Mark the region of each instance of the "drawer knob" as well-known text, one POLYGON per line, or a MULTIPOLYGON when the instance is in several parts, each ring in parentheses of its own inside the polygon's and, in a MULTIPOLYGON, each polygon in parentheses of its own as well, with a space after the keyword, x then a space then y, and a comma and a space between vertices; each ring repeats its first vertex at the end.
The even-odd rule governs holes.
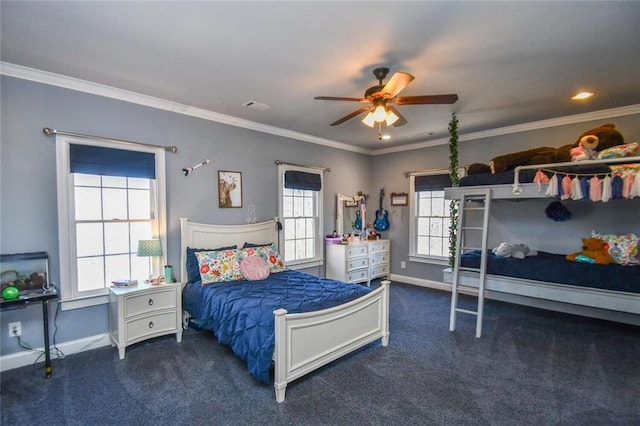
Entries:
POLYGON ((153 321, 150 321, 148 325, 148 326, 150 329, 154 327, 154 325, 153 321))
POLYGON ((153 299, 150 298, 148 302, 148 303, 151 307, 154 303, 153 299))

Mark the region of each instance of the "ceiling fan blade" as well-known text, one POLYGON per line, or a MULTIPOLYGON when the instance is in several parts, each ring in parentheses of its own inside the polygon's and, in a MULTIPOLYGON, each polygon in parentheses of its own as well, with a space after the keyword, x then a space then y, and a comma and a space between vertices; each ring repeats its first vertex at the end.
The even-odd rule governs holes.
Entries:
POLYGON ((391 125, 394 127, 398 127, 402 126, 407 123, 407 121, 404 116, 401 115, 397 109, 392 106, 389 105, 388 108, 390 110, 397 116, 398 116, 398 120, 394 123, 391 125))
POLYGON ((343 101, 364 102, 368 102, 367 99, 361 98, 342 97, 324 96, 317 96, 313 98, 316 100, 328 100, 343 101))
POLYGON ((331 126, 335 126, 341 124, 346 121, 366 111, 370 110, 370 106, 366 106, 359 109, 351 113, 332 123, 331 122, 331 126))
POLYGON ((458 99, 457 94, 445 94, 443 95, 433 95, 413 96, 409 96, 397 97, 394 102, 398 105, 406 105, 429 104, 451 104, 455 103, 458 99))
POLYGON ((404 72, 396 72, 386 84, 381 91, 382 96, 388 99, 390 99, 394 97, 404 89, 415 78, 412 75, 404 72))

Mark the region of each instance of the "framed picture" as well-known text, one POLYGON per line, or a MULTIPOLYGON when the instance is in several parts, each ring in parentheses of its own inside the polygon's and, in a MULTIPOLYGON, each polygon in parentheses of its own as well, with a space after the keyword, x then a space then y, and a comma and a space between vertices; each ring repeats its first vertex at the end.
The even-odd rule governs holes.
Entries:
POLYGON ((238 208, 242 207, 242 172, 226 171, 218 170, 218 199, 220 208, 238 208))
POLYGON ((408 194, 406 193, 391 193, 390 198, 391 206, 407 206, 408 204, 408 194))

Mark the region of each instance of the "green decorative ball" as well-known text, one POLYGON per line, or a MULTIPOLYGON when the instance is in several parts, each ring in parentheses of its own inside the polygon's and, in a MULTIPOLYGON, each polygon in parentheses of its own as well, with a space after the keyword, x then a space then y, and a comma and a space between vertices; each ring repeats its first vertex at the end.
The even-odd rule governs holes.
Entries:
POLYGON ((19 294, 19 290, 15 287, 10 286, 5 288, 2 292, 2 298, 6 300, 12 300, 18 298, 19 294))

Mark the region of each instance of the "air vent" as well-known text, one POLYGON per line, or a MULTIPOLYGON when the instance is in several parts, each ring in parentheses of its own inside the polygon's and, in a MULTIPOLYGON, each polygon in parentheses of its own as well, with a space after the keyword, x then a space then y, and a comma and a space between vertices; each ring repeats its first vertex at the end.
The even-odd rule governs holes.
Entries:
POLYGON ((251 100, 241 104, 245 107, 253 109, 260 111, 264 111, 271 108, 271 106, 255 101, 251 100))

